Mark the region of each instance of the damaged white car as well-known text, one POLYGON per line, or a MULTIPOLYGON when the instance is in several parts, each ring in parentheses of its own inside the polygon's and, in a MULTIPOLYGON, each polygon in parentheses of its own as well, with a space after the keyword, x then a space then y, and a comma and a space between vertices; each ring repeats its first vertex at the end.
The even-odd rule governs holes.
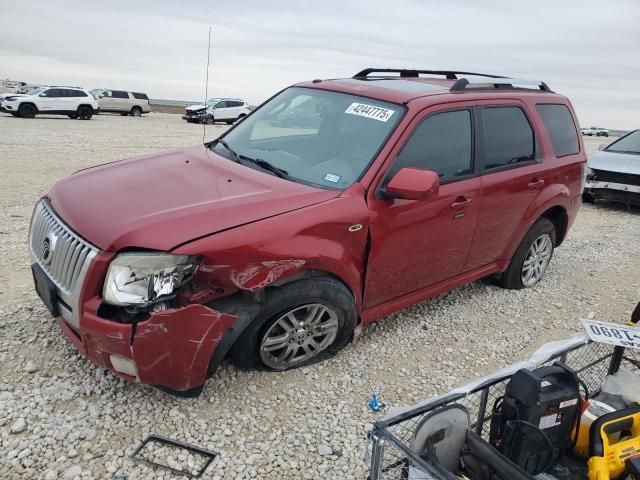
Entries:
POLYGON ((598 199, 604 199, 622 202, 628 204, 640 205, 640 130, 634 130, 604 148, 590 157, 587 163, 585 187, 583 193, 583 201, 591 203, 598 199))

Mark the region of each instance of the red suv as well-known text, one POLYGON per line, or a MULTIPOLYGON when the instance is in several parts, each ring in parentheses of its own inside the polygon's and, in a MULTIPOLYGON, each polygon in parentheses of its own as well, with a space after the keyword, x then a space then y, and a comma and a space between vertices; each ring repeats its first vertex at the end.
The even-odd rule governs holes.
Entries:
POLYGON ((533 82, 465 72, 368 69, 351 78, 305 82, 281 91, 213 142, 184 150, 150 155, 82 170, 58 182, 34 209, 29 240, 36 289, 69 340, 92 361, 129 379, 188 395, 199 393, 206 379, 227 356, 241 366, 281 370, 306 365, 335 354, 353 338, 356 329, 397 310, 491 274, 506 288, 525 288, 541 280, 556 247, 561 244, 580 207, 585 155, 575 115, 568 99, 552 92, 544 82, 533 82))

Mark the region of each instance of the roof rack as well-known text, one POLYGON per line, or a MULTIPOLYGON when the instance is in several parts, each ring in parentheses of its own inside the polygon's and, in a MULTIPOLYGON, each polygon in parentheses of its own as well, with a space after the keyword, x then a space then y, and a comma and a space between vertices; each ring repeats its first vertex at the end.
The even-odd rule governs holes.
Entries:
POLYGON ((354 75, 354 78, 361 78, 370 76, 373 73, 398 73, 401 78, 414 78, 419 77, 420 74, 442 75, 449 79, 455 80, 459 78, 459 75, 468 75, 481 76, 491 78, 505 78, 505 77, 496 75, 470 72, 461 71, 439 70, 427 70, 405 69, 381 68, 367 68, 354 75))
POLYGON ((499 75, 460 71, 448 70, 429 70, 407 69, 379 68, 366 68, 353 76, 353 78, 384 77, 384 75, 370 75, 375 74, 396 73, 400 75, 400 78, 418 78, 420 74, 439 75, 445 76, 448 80, 456 80, 449 91, 456 92, 463 91, 469 86, 474 86, 491 85, 495 88, 510 89, 519 86, 536 86, 542 91, 551 92, 551 90, 545 82, 537 80, 530 80, 514 79, 499 75), (476 76, 492 79, 488 81, 476 80, 470 80, 465 76, 476 76))
POLYGON ((516 88, 519 86, 535 86, 539 88, 540 91, 551 92, 551 90, 547 84, 543 81, 537 80, 528 80, 500 77, 493 77, 495 78, 489 81, 477 80, 470 80, 466 78, 461 78, 457 79, 450 89, 450 91, 455 92, 464 91, 469 86, 475 86, 490 85, 497 89, 511 89, 516 88))

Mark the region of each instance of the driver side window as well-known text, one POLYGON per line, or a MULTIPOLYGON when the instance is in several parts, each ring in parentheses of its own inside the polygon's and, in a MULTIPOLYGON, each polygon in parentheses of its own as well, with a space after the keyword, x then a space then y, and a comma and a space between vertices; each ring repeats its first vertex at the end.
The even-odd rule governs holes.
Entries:
POLYGON ((408 167, 434 171, 440 176, 440 182, 444 182, 469 175, 473 173, 472 156, 472 134, 471 111, 466 109, 433 114, 423 120, 413 132, 411 136, 392 165, 386 177, 386 183, 402 168, 408 167))

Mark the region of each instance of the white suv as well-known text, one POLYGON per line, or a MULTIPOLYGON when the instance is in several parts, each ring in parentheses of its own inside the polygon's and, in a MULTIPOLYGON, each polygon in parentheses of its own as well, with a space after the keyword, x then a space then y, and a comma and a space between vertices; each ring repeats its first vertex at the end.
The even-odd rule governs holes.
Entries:
POLYGON ((231 98, 211 98, 204 104, 194 105, 187 107, 183 118, 190 123, 205 123, 212 124, 215 122, 224 122, 231 124, 249 114, 251 109, 247 103, 241 99, 231 98))
POLYGON ((16 117, 33 118, 39 114, 47 114, 66 115, 73 119, 78 118, 85 120, 91 119, 93 114, 99 112, 98 100, 88 91, 80 88, 70 87, 43 87, 34 90, 25 95, 17 96, 7 96, 2 103, 2 111, 9 113, 16 117))
POLYGON ((90 91, 93 95, 98 97, 101 112, 119 113, 124 116, 129 115, 137 117, 150 112, 150 105, 148 96, 144 93, 116 90, 111 90, 99 88, 90 91))

